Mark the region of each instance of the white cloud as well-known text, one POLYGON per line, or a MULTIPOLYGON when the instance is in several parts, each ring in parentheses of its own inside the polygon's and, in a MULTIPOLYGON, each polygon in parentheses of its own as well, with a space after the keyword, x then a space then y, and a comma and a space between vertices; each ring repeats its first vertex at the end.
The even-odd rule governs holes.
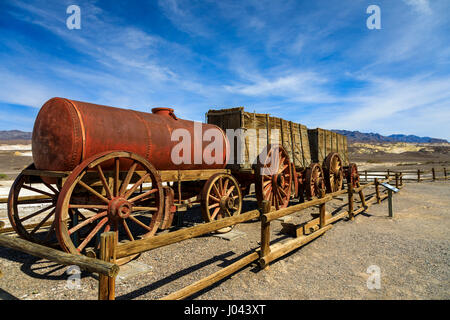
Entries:
POLYGON ((428 0, 403 0, 406 4, 410 6, 417 12, 421 14, 424 14, 428 15, 432 13, 429 2, 428 0))
POLYGON ((438 123, 442 123, 443 119, 447 121, 450 114, 450 77, 431 78, 427 75, 404 80, 397 80, 386 78, 378 78, 372 79, 371 85, 362 91, 347 97, 343 101, 347 107, 334 116, 323 121, 319 125, 325 128, 367 131, 376 131, 380 133, 389 134, 397 132, 410 133, 421 132, 438 137, 450 138, 450 131, 448 126, 437 126, 438 123), (431 111, 427 116, 427 121, 422 121, 423 110, 431 111))

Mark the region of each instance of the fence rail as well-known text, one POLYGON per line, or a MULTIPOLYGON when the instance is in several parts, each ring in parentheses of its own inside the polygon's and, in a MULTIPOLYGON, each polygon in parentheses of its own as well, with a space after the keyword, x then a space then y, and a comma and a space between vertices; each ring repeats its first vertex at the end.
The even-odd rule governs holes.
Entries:
POLYGON ((419 169, 415 170, 389 170, 391 169, 383 170, 365 170, 360 172, 360 180, 367 182, 372 181, 376 178, 391 177, 400 176, 402 181, 413 181, 417 182, 426 181, 447 180, 447 169, 444 167, 440 169, 432 168, 428 170, 419 169))

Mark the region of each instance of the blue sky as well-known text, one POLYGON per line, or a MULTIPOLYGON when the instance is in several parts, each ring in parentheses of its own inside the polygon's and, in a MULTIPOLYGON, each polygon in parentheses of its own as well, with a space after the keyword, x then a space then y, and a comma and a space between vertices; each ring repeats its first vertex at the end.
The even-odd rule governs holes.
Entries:
POLYGON ((17 1, 1 0, 0 8, 0 130, 17 129, 31 131, 37 112, 45 101, 56 96, 89 102, 150 112, 153 107, 172 106, 180 117, 202 122, 208 109, 244 106, 249 111, 267 113, 304 124, 312 128, 344 129, 385 134, 401 133, 450 139, 450 0, 406 0, 368 1, 362 0, 318 1, 211 1, 164 0, 158 1, 106 1, 56 0, 17 1), (371 30, 366 27, 367 6, 377 4, 381 11, 381 30, 371 30), (74 4, 81 8, 81 30, 66 28, 67 7, 74 4))

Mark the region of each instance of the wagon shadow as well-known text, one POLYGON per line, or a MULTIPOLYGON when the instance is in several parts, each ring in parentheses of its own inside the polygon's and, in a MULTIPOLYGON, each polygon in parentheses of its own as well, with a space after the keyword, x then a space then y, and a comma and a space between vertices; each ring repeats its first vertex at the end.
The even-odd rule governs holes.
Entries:
MULTIPOLYGON (((27 275, 33 278, 40 279, 60 281, 61 280, 67 280, 69 275, 66 273, 66 269, 70 266, 63 265, 44 259, 37 257, 18 251, 12 249, 0 247, 0 258, 18 263, 20 264, 20 270, 27 275)), ((90 277, 92 278, 96 278, 96 275, 86 271, 81 271, 80 275, 81 279, 90 277)))

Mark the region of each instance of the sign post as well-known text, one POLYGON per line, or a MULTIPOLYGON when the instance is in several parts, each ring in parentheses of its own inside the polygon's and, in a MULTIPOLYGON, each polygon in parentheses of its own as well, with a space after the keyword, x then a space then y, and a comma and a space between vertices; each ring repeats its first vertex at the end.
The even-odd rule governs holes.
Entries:
POLYGON ((392 200, 393 192, 398 193, 399 191, 399 189, 387 183, 381 183, 381 185, 385 187, 388 191, 388 205, 389 217, 393 218, 394 216, 393 211, 392 200))

